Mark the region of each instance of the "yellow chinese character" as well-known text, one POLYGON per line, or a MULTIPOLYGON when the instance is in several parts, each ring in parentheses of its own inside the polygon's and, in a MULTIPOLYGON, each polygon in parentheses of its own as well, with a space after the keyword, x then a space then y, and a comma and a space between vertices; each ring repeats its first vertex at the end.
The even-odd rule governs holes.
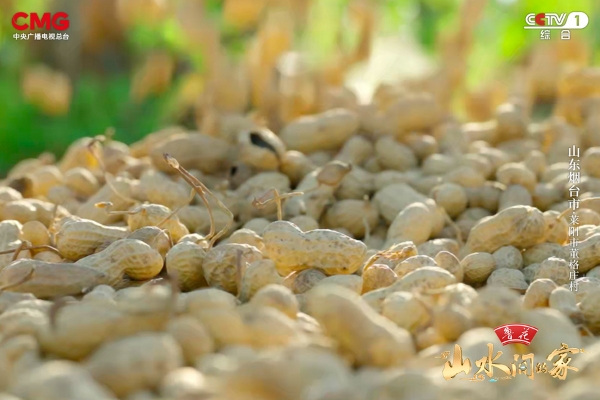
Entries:
POLYGON ((488 356, 482 358, 476 362, 476 366, 479 367, 479 371, 475 374, 478 374, 484 371, 489 377, 493 377, 493 368, 498 368, 505 372, 508 376, 511 374, 510 370, 507 366, 500 364, 493 364, 503 353, 502 351, 498 351, 495 357, 493 357, 493 344, 488 343, 488 356))
POLYGON ((554 357, 559 356, 559 359, 553 363, 554 367, 548 372, 552 377, 557 378, 561 380, 565 380, 567 376, 568 370, 578 371, 578 368, 570 366, 569 365, 572 357, 568 357, 567 353, 576 354, 584 349, 569 348, 567 344, 562 343, 560 348, 553 351, 550 354, 547 358, 547 361, 551 361, 554 357))
MULTIPOLYGON (((534 379, 534 356, 532 352, 528 354, 524 355, 514 354, 514 360, 511 364, 511 377, 515 377, 518 370, 518 374, 526 374, 529 379, 534 379), (528 367, 527 362, 529 359, 529 366, 530 374, 527 374, 528 367), (519 362, 519 358, 523 358, 521 362, 519 362)), ((511 379, 506 377, 505 377, 502 379, 511 379)))
POLYGON ((462 350, 460 345, 455 344, 454 349, 454 353, 452 362, 448 361, 445 362, 443 371, 443 375, 446 380, 449 380, 453 378, 462 371, 466 374, 469 374, 471 370, 471 361, 467 358, 463 362, 462 355, 462 350))
POLYGON ((546 363, 537 363, 536 366, 536 372, 539 373, 546 373, 548 372, 546 363))
POLYGON ((534 380, 534 356, 533 352, 525 355, 521 355, 522 361, 519 365, 519 374, 525 374, 529 379, 534 380), (529 369, 530 373, 526 373, 529 369))

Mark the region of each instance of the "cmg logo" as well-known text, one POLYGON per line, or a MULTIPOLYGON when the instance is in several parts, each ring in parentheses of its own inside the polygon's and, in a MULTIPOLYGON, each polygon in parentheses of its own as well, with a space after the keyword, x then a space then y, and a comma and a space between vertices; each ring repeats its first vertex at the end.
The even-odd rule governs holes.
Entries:
POLYGON ((17 12, 12 19, 12 24, 15 29, 22 31, 28 29, 33 31, 36 27, 48 30, 52 28, 59 31, 63 31, 69 28, 68 14, 63 12, 58 12, 53 15, 50 13, 43 13, 41 20, 38 13, 33 13, 17 12), (27 22, 29 19, 29 25, 27 22))

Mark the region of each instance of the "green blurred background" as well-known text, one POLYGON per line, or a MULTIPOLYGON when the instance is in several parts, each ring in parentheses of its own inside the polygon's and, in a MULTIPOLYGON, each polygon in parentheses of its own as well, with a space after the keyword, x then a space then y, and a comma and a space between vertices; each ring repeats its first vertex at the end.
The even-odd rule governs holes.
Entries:
MULTIPOLYGON (((130 143, 167 125, 179 124, 195 129, 194 120, 177 109, 182 84, 191 73, 203 74, 208 62, 190 43, 190 38, 182 30, 180 18, 170 9, 183 1, 155 0, 54 0, 0 0, 0 174, 4 175, 8 169, 18 161, 48 151, 60 156, 71 142, 80 137, 102 134, 108 127, 114 127, 117 140, 130 143), (73 91, 67 109, 53 113, 44 110, 27 99, 22 85, 25 68, 40 64, 66 73, 73 91), (12 15, 18 11, 30 12, 65 11, 70 15, 69 41, 13 40, 12 15), (171 55, 175 61, 172 77, 164 89, 137 100, 131 96, 132 78, 148 53, 161 49, 171 55)), ((489 0, 486 4, 482 20, 478 21, 473 45, 467 65, 467 84, 475 87, 522 58, 532 46, 540 43, 539 32, 523 30, 525 15, 529 13, 582 11, 588 14, 590 22, 587 28, 576 33, 592 47, 593 64, 600 62, 600 8, 597 0, 560 1, 556 0, 489 0)), ((420 47, 421 55, 435 64, 438 56, 436 44, 454 25, 461 10, 461 0, 372 0, 377 7, 375 37, 410 36, 420 47)), ((298 47, 310 53, 317 59, 326 59, 341 38, 351 44, 356 36, 344 21, 349 0, 308 0, 310 23, 293 38, 298 47)), ((257 27, 242 28, 231 25, 224 16, 224 2, 215 0, 193 1, 215 25, 221 34, 221 43, 230 57, 241 58, 257 27)), ((391 53, 403 52, 402 46, 385 50, 391 53)), ((391 64, 388 72, 393 75, 391 64)))

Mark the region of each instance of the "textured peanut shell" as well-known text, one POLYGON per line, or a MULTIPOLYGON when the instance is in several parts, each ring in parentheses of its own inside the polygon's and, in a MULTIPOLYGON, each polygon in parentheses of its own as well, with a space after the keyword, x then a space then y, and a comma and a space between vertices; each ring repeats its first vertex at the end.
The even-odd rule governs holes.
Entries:
POLYGON ((508 208, 515 206, 533 206, 533 200, 531 195, 527 189, 523 185, 514 184, 513 185, 507 186, 500 196, 499 201, 498 212, 508 208))
POLYGON ((327 277, 323 279, 316 283, 315 287, 323 285, 336 285, 341 286, 350 290, 358 294, 361 294, 362 288, 362 277, 354 274, 344 275, 339 274, 327 277))
POLYGON ((90 289, 97 285, 111 283, 110 275, 106 272, 84 265, 61 263, 49 263, 27 259, 22 259, 14 262, 0 271, 0 286, 11 286, 4 290, 14 292, 31 293, 38 298, 52 298, 56 296, 63 296, 81 294, 85 289, 90 289))
POLYGON ((200 133, 181 133, 169 137, 163 141, 158 143, 153 146, 149 153, 151 159, 155 167, 160 171, 172 174, 173 170, 164 160, 163 154, 167 153, 178 160, 179 164, 186 169, 196 169, 208 174, 212 174, 224 169, 229 162, 229 158, 231 149, 230 145, 224 140, 200 133))
POLYGON ((263 259, 250 263, 244 273, 238 298, 243 302, 250 300, 254 295, 258 291, 263 287, 272 284, 283 284, 283 278, 278 274, 274 261, 267 259, 263 259))
POLYGON ((519 292, 524 293, 528 287, 528 285, 523 274, 520 270, 515 269, 503 268, 494 270, 491 275, 487 278, 487 286, 500 286, 509 288, 515 290, 519 292))
MULTIPOLYGON (((595 234, 580 242, 578 246, 579 254, 579 273, 585 273, 593 268, 600 263, 600 234, 595 234)), ((566 245, 562 248, 569 254, 569 245, 566 245)))
POLYGON ((160 204, 172 209, 186 204, 190 195, 190 188, 179 182, 173 180, 165 174, 154 170, 149 170, 140 176, 140 191, 145 200, 155 204, 160 204))
MULTIPOLYGON (((208 388, 207 381, 204 375, 199 371, 192 367, 182 367, 170 372, 162 379, 160 387, 158 391, 162 398, 175 399, 197 396, 198 397, 213 395, 212 390, 208 388)), ((127 400, 144 400, 134 396, 135 394, 127 398, 127 400)), ((150 396, 154 400, 155 395, 151 392, 140 392, 150 396)), ((193 365, 193 362, 188 364, 193 365)))
POLYGON ((306 153, 324 150, 334 150, 340 147, 359 128, 359 121, 356 114, 348 110, 339 108, 315 115, 302 117, 288 124, 280 133, 280 138, 289 150, 297 150, 306 153))
POLYGON ((575 315, 578 311, 577 304, 577 300, 574 292, 565 287, 558 287, 551 292, 549 299, 549 307, 555 309, 570 317, 575 315))
POLYGON ((400 242, 407 241, 412 241, 415 245, 419 245, 429 240, 433 229, 433 217, 427 206, 422 203, 419 202, 410 204, 397 215, 392 222, 388 230, 387 237, 388 241, 400 242))
POLYGON ((400 327, 405 329, 412 333, 414 333, 421 329, 426 327, 431 321, 431 316, 426 304, 421 301, 417 300, 413 294, 409 292, 400 291, 388 295, 382 303, 381 314, 400 327))
POLYGON ((126 228, 118 227, 106 226, 91 220, 78 220, 63 224, 57 233, 55 239, 57 248, 63 257, 70 260, 76 261, 93 253, 101 245, 107 242, 113 242, 126 236, 129 232, 126 228))
POLYGON ((29 293, 19 293, 6 291, 2 291, 0 294, 0 314, 2 313, 9 307, 13 304, 15 304, 25 300, 34 300, 36 297, 29 293))
MULTIPOLYGON (((143 227, 157 225, 162 222, 171 214, 171 210, 164 206, 157 204, 145 204, 141 206, 140 211, 127 217, 127 224, 130 230, 134 231, 143 227)), ((186 226, 181 223, 176 215, 174 215, 164 222, 163 228, 169 231, 174 242, 176 243, 184 236, 190 233, 186 226)))
MULTIPOLYGON (((22 224, 15 220, 6 220, 1 222, 0 223, 0 246, 2 251, 14 249, 18 248, 21 243, 20 237, 21 235, 22 224)), ((0 271, 4 267, 12 262, 13 252, 8 254, 0 255, 0 271)), ((25 251, 20 257, 29 257, 29 251, 25 251)))
POLYGON ((374 177, 372 173, 354 164, 351 171, 344 176, 335 192, 336 198, 340 200, 349 199, 362 200, 366 196, 370 196, 374 190, 374 177))
POLYGON ((263 259, 260 251, 253 246, 244 244, 224 244, 213 248, 207 252, 202 265, 204 276, 209 285, 226 291, 233 294, 237 294, 240 288, 241 279, 249 263, 263 259), (240 258, 238 266, 238 253, 240 258))
POLYGON ((378 289, 389 286, 395 282, 397 278, 396 274, 389 266, 382 264, 374 264, 362 272, 362 286, 361 290, 362 294, 378 289))
POLYGON ((295 271, 285 277, 283 285, 291 290, 296 294, 300 294, 304 293, 309 290, 313 287, 320 281, 328 277, 321 270, 312 268, 299 271, 295 271))
POLYGON ((352 355, 356 364, 383 368, 403 365, 414 355, 415 349, 408 331, 395 325, 384 317, 379 315, 371 308, 357 295, 346 289, 335 286, 325 286, 315 289, 309 293, 307 301, 308 314, 315 318, 330 336, 335 339, 342 349, 352 355))
POLYGON ((464 272, 464 279, 466 283, 475 284, 481 283, 487 280, 496 267, 496 263, 493 255, 485 252, 476 252, 468 255, 460 261, 464 272))
POLYGON ((376 156, 379 164, 386 169, 405 171, 415 167, 418 163, 418 160, 411 148, 397 141, 392 136, 384 136, 377 141, 375 145, 376 156))
POLYGON ((496 263, 496 268, 502 268, 519 269, 519 270, 523 268, 523 257, 521 252, 516 247, 512 246, 505 246, 492 253, 496 263))
POLYGON ((502 247, 507 245, 511 245, 521 249, 531 247, 538 243, 545 233, 545 223, 543 213, 535 208, 527 206, 515 206, 506 209, 493 216, 480 220, 473 228, 468 238, 467 242, 461 251, 462 256, 475 252, 487 252, 492 253, 502 247))
POLYGON ((521 300, 518 294, 514 291, 505 287, 486 287, 478 291, 479 295, 468 307, 473 316, 475 323, 480 326, 494 328, 504 324, 508 324, 515 320, 519 320, 519 316, 521 312, 521 300))
MULTIPOLYGON (((531 325, 538 328, 538 332, 530 346, 532 353, 548 355, 560 346, 557 343, 567 343, 569 347, 582 348, 582 337, 578 329, 569 317, 557 310, 550 308, 538 308, 536 309, 523 311, 520 317, 522 323, 531 325)), ((573 363, 575 358, 573 356, 573 363)))
POLYGON ((452 183, 444 183, 434 187, 431 191, 431 196, 446 212, 451 218, 455 218, 467 208, 468 202, 467 191, 459 185, 452 183))
POLYGON ((296 329, 293 320, 280 311, 272 307, 260 306, 256 304, 249 304, 240 309, 241 317, 250 338, 251 345, 256 348, 263 348, 285 346, 291 345, 300 340, 301 335, 296 329))
POLYGON ((260 235, 253 231, 249 229, 238 229, 230 235, 226 243, 231 243, 246 244, 251 245, 255 247, 261 252, 264 248, 264 244, 263 239, 260 235))
POLYGON ((463 267, 457 257, 453 254, 447 251, 440 251, 436 256, 435 254, 434 260, 438 266, 446 270, 455 276, 457 282, 462 282, 464 277, 464 271, 463 267))
POLYGON ((243 163, 260 170, 276 170, 279 165, 279 159, 285 152, 285 147, 280 138, 268 129, 264 128, 242 130, 239 134, 237 139, 239 150, 239 160, 243 163), (253 144, 253 138, 259 138, 259 141, 266 144, 265 146, 257 145, 253 144))
POLYGON ((48 230, 45 225, 38 221, 31 221, 24 223, 21 229, 21 239, 29 242, 34 246, 51 245, 51 239, 50 234, 48 230))
POLYGON ((350 274, 356 272, 364 260, 367 249, 365 244, 335 231, 324 229, 318 229, 304 233, 297 226, 285 221, 277 221, 272 223, 265 229, 263 236, 265 243, 265 254, 276 263, 278 271, 283 275, 296 271, 311 268, 319 269, 328 275, 341 274, 350 274))
POLYGON ((66 186, 80 196, 89 197, 96 193, 99 189, 100 185, 97 179, 93 174, 93 173, 86 169, 81 167, 77 167, 69 170, 64 174, 65 182, 66 186))
POLYGON ((569 264, 566 260, 555 257, 551 257, 541 262, 539 268, 535 269, 534 275, 534 279, 538 279, 545 278, 551 279, 558 285, 563 285, 568 284, 570 280, 569 278, 570 272, 569 268, 569 264))
POLYGON ((251 340, 250 335, 246 328, 241 316, 237 309, 211 309, 201 310, 194 312, 193 316, 199 320, 206 328, 213 339, 215 343, 216 348, 219 349, 229 345, 242 345, 249 344, 251 340))
POLYGON ((106 302, 102 303, 88 301, 79 303, 70 304, 60 310, 57 314, 54 328, 48 325, 39 330, 38 337, 42 350, 48 353, 67 359, 78 361, 87 356, 105 341, 113 337, 115 326, 125 320, 126 314, 118 310, 115 303, 106 302))
POLYGON ((122 397, 141 389, 152 389, 157 387, 161 379, 166 373, 183 366, 184 362, 181 349, 173 337, 164 333, 143 333, 108 343, 103 346, 90 357, 84 365, 96 381, 106 386, 117 395, 122 397))
POLYGON ((114 242, 101 252, 85 257, 77 261, 74 265, 80 265, 92 267, 108 275, 110 280, 108 284, 115 285, 125 274, 132 279, 137 280, 145 280, 154 278, 162 270, 164 262, 161 255, 147 244, 139 240, 131 239, 121 239, 114 242))
POLYGON ((549 298, 553 290, 558 287, 555 282, 550 279, 545 278, 543 279, 539 279, 533 280, 527 289, 522 299, 522 307, 525 309, 530 309, 540 307, 549 307, 549 298))
POLYGON ((30 369, 13 383, 11 390, 19 398, 10 396, 6 400, 18 399, 71 400, 87 399, 85 400, 116 400, 117 398, 106 388, 94 380, 82 365, 64 360, 53 360, 30 369))
POLYGON ((310 159, 300 151, 290 150, 284 153, 280 161, 280 171, 288 176, 292 184, 297 185, 302 180, 304 176, 311 172, 315 167, 310 159))
POLYGON ((147 244, 154 249, 159 252, 164 259, 167 253, 173 245, 172 240, 167 231, 155 226, 149 226, 138 229, 125 237, 128 239, 134 239, 139 240, 147 244))
POLYGON ((238 303, 239 303, 235 296, 225 291, 214 288, 204 288, 183 294, 185 306, 184 307, 186 313, 193 313, 208 309, 235 309, 238 303))
POLYGON ((407 184, 403 183, 394 183, 383 188, 376 193, 373 199, 373 204, 379 208, 380 215, 390 224, 402 210, 410 204, 416 202, 423 202, 428 198, 422 194, 419 193, 407 184))
POLYGON ((299 196, 295 196, 287 200, 284 204, 284 214, 293 217, 300 215, 307 215, 316 220, 320 219, 325 209, 330 202, 335 191, 334 187, 327 185, 322 185, 315 189, 318 185, 317 176, 323 169, 319 168, 312 171, 304 177, 295 189, 296 192, 312 190, 310 192, 299 196))
POLYGON ((456 304, 452 304, 447 308, 441 309, 433 315, 433 327, 445 340, 453 341, 457 340, 462 334, 473 327, 473 323, 471 314, 466 308, 456 304))
POLYGON ((206 252, 202 246, 191 242, 180 242, 173 247, 167 254, 165 260, 166 269, 168 273, 176 276, 181 290, 186 291, 192 290, 207 285, 206 281, 203 274, 202 265, 206 252))
POLYGON ((251 298, 250 302, 255 305, 272 307, 282 312, 290 318, 296 319, 299 310, 299 306, 297 298, 294 295, 288 288, 277 284, 269 284, 258 290, 255 295, 251 298))
POLYGON ((429 266, 419 268, 398 279, 395 283, 388 287, 389 292, 402 291, 410 291, 414 290, 421 291, 425 291, 429 289, 440 289, 446 286, 456 283, 456 278, 449 272, 439 267, 430 267, 429 266))
POLYGON ((523 252, 523 265, 528 266, 535 263, 540 263, 550 257, 556 257, 566 259, 568 256, 568 251, 569 250, 557 243, 541 243, 529 248, 523 252))
POLYGON ((417 249, 418 253, 422 255, 426 255, 434 258, 441 251, 447 251, 453 254, 458 257, 460 247, 457 241, 453 239, 441 238, 437 239, 430 240, 418 246, 417 249))
POLYGON ((371 230, 377 225, 379 218, 379 214, 377 208, 367 201, 352 199, 346 199, 337 202, 330 208, 326 212, 323 221, 323 227, 329 229, 338 227, 347 229, 355 238, 363 238, 367 229, 371 230))
POLYGON ((600 306, 599 308, 600 300, 600 287, 597 287, 589 292, 579 305, 580 310, 584 319, 591 330, 597 334, 600 332, 600 306))
POLYGON ((428 256, 422 255, 417 255, 408 258, 398 263, 394 269, 394 271, 400 279, 407 274, 425 266, 429 266, 431 267, 438 266, 434 259, 428 256))
POLYGON ((110 186, 106 184, 78 208, 77 216, 95 221, 102 224, 107 224, 115 222, 121 219, 121 216, 108 214, 106 210, 96 207, 95 204, 103 202, 112 202, 112 211, 124 211, 133 204, 129 201, 127 201, 122 197, 129 198, 133 195, 133 182, 129 179, 118 177, 112 179, 112 185, 118 192, 120 196, 116 194, 110 186))
POLYGON ((207 329, 198 321, 194 317, 184 315, 171 319, 165 330, 173 336, 181 348, 186 362, 191 365, 201 356, 213 352, 215 347, 214 342, 207 329))

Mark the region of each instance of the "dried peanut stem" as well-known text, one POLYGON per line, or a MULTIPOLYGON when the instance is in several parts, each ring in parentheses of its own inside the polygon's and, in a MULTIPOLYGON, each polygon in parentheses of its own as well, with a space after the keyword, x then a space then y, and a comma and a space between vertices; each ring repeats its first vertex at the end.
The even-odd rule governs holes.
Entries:
POLYGON ((0 255, 15 253, 14 254, 12 261, 15 261, 18 256, 20 252, 27 250, 42 250, 40 249, 48 250, 60 255, 59 250, 49 245, 44 245, 32 246, 31 244, 27 245, 28 242, 24 241, 15 249, 11 250, 0 251, 0 255))
POLYGON ((57 219, 59 204, 55 204, 53 208, 52 217, 51 221, 52 221, 50 225, 54 225, 54 224, 57 219))
POLYGON ((363 268, 363 272, 371 266, 380 258, 385 254, 385 251, 379 251, 370 257, 366 262, 363 268))
POLYGON ((186 182, 199 194, 208 210, 211 223, 211 229, 209 235, 206 237, 211 237, 208 245, 208 249, 212 248, 215 242, 225 234, 230 228, 234 220, 234 215, 206 186, 179 164, 177 160, 165 152, 164 157, 166 162, 179 173, 186 182), (215 235, 214 232, 216 230, 214 217, 212 213, 211 207, 206 196, 207 194, 216 201, 218 205, 224 212, 228 214, 229 220, 225 227, 215 235))
POLYGON ((98 163, 101 169, 106 183, 114 194, 122 200, 126 202, 129 202, 134 204, 139 203, 138 201, 121 194, 117 188, 114 185, 112 181, 112 176, 107 172, 105 164, 101 157, 97 155, 95 151, 94 152, 96 142, 100 144, 107 140, 102 136, 98 136, 95 138, 93 138, 87 146, 88 150, 90 153, 98 163))
POLYGON ((105 209, 106 213, 110 215, 132 215, 137 214, 143 211, 144 209, 140 206, 137 207, 132 210, 124 211, 112 211, 113 203, 109 202, 100 202, 95 204, 95 207, 105 209))
POLYGON ((394 261, 399 260, 405 257, 407 252, 411 249, 407 246, 398 251, 382 250, 376 253, 369 258, 363 267, 363 271, 373 265, 377 260, 381 258, 385 258, 394 261))
POLYGON ((556 218, 558 220, 559 220, 566 216, 569 211, 574 212, 569 208, 567 208, 567 209, 560 213, 556 218))
POLYGON ((26 249, 27 250, 46 250, 51 251, 59 255, 61 255, 58 249, 52 246, 48 245, 39 245, 37 246, 33 246, 26 249))
POLYGON ((105 173, 105 179, 106 183, 114 194, 122 200, 126 202, 132 203, 135 204, 140 202, 136 200, 126 196, 120 193, 118 189, 115 187, 113 182, 112 181, 112 175, 105 173))
POLYGON ((586 333, 586 335, 590 337, 594 337, 595 336, 585 324, 581 323, 582 324, 577 324, 576 327, 582 330, 586 333))
POLYGON ((291 197, 295 196, 299 196, 304 194, 304 192, 292 192, 285 194, 281 194, 274 188, 272 188, 259 198, 255 198, 252 202, 252 205, 256 208, 262 208, 271 202, 275 201, 277 205, 277 213, 279 221, 283 220, 283 201, 291 197))
POLYGON ((206 238, 213 238, 215 234, 216 230, 216 225, 213 213, 212 212, 212 208, 206 196, 207 191, 208 193, 208 188, 186 170, 181 167, 179 163, 173 158, 169 154, 164 154, 165 159, 170 166, 177 170, 182 177, 193 189, 201 198, 209 214, 210 227, 209 232, 206 238))
POLYGON ((165 229, 162 229, 161 231, 156 234, 152 240, 152 242, 154 245, 156 241, 161 233, 165 233, 167 236, 169 240, 170 247, 174 246, 173 245, 173 240, 169 230, 165 229))
MULTIPOLYGON (((171 292, 169 298, 169 300, 164 311, 169 314, 172 314, 176 308, 178 297, 180 293, 179 284, 179 280, 178 275, 176 271, 172 271, 161 278, 156 278, 146 282, 141 288, 146 291, 150 291, 152 287, 162 283, 163 281, 168 283, 171 292)), ((145 311, 139 312, 138 310, 137 314, 149 314, 155 311, 145 311)))
POLYGON ((194 198, 196 194, 195 190, 193 189, 192 189, 189 197, 185 203, 180 205, 174 209, 171 213, 155 226, 160 227, 174 216, 184 207, 190 204, 191 202, 194 198))
POLYGON ((242 258, 243 254, 242 250, 238 249, 236 252, 236 284, 238 292, 238 294, 241 293, 242 285, 242 258))
POLYGON ((35 271, 35 266, 31 266, 31 267, 28 273, 22 278, 18 281, 14 283, 8 284, 4 286, 0 287, 0 291, 4 291, 8 289, 16 287, 28 281, 32 278, 35 271))
POLYGON ((6 254, 13 253, 13 257, 11 258, 11 262, 13 262, 16 260, 20 253, 26 246, 27 248, 27 243, 26 241, 22 241, 17 248, 13 250, 9 250, 4 252, 1 252, 0 254, 6 254))
POLYGON ((312 193, 316 191, 322 187, 324 185, 320 183, 315 186, 311 188, 304 191, 302 192, 305 194, 312 193))

